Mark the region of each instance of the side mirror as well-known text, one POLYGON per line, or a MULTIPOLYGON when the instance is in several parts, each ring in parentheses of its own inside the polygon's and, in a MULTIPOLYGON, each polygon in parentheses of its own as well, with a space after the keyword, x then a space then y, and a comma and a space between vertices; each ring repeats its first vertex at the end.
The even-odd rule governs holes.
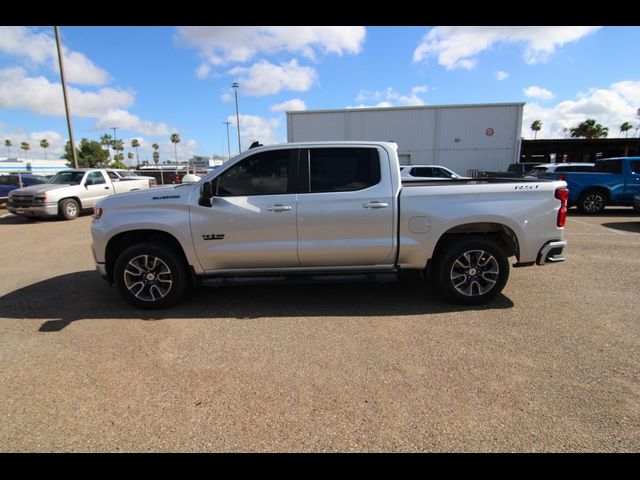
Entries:
POLYGON ((198 203, 201 206, 212 207, 212 198, 213 194, 211 182, 204 182, 201 188, 200 195, 198 203))

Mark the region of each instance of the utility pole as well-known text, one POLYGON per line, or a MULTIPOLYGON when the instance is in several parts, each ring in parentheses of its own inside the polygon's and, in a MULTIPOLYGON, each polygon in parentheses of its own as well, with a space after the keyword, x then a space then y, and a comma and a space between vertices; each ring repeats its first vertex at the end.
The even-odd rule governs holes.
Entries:
POLYGON ((227 134, 228 155, 228 159, 230 160, 231 159, 230 146, 229 126, 229 124, 232 122, 226 121, 221 123, 226 124, 227 134))
POLYGON ((234 90, 235 96, 236 109, 237 125, 238 143, 239 155, 241 152, 241 148, 240 131, 239 114, 238 101, 237 90, 239 86, 238 82, 234 82, 231 86, 234 90))
POLYGON ((72 122, 67 91, 63 63, 63 57, 61 49, 60 35, 58 26, 54 26, 59 64, 64 101, 71 149, 74 166, 74 168, 78 169, 78 162, 73 133, 72 122))

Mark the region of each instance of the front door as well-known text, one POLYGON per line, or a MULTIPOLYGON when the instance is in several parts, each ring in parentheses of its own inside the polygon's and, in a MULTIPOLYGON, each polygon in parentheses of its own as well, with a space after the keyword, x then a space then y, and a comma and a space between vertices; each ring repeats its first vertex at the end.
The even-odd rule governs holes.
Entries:
POLYGON ((112 185, 105 177, 102 172, 97 170, 88 173, 84 182, 85 190, 81 197, 82 203, 82 208, 89 208, 94 206, 97 201, 106 196, 114 194, 112 185))
POLYGON ((263 268, 298 267, 296 221, 297 210, 295 189, 298 149, 288 148, 261 152, 248 157, 224 171, 212 181, 213 198, 211 207, 198 205, 197 198, 191 208, 191 225, 195 248, 199 259, 206 271, 243 269, 248 270, 258 270, 263 268))

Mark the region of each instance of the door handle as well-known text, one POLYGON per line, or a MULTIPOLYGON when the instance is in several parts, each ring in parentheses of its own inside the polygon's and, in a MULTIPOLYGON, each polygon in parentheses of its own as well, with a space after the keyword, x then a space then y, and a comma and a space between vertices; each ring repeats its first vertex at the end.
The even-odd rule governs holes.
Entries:
POLYGON ((109 186, 105 186, 104 189, 108 190, 109 188, 109 186))
POLYGON ((267 208, 268 211, 280 212, 283 211, 290 211, 294 208, 293 207, 289 205, 275 204, 270 207, 267 208))
POLYGON ((363 208, 384 208, 388 207, 388 203, 384 202, 374 201, 370 201, 372 202, 367 202, 363 204, 363 208))

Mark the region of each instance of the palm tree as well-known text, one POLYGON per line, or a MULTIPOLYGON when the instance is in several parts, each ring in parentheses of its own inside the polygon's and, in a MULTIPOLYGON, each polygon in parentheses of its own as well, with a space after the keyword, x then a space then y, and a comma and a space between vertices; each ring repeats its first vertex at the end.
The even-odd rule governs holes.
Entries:
POLYGON ((101 145, 106 145, 109 156, 109 161, 111 161, 111 158, 110 147, 112 143, 112 138, 110 134, 105 134, 100 137, 101 145))
POLYGON ((128 152, 127 157, 129 160, 129 164, 131 167, 131 162, 134 157, 134 154, 132 152, 128 152))
POLYGON ((137 168, 139 168, 139 162, 138 149, 140 146, 139 140, 137 138, 133 138, 131 143, 132 149, 133 147, 136 151, 136 158, 137 168))
POLYGON ((8 153, 7 158, 11 157, 10 156, 10 148, 12 147, 12 143, 11 140, 7 139, 6 139, 4 143, 7 148, 8 153))
POLYGON ((624 122, 620 127, 620 131, 624 133, 625 133, 625 138, 628 138, 628 131, 632 129, 634 127, 628 122, 624 122))
POLYGON ((572 138, 577 138, 584 137, 588 139, 597 138, 606 138, 608 135, 608 127, 604 127, 600 124, 596 123, 596 119, 587 119, 578 126, 570 129, 572 138))
POLYGON ((175 133, 171 135, 170 139, 173 144, 174 142, 175 153, 175 157, 176 165, 178 165, 177 154, 177 143, 179 143, 181 139, 178 133, 175 133))
POLYGON ((542 126, 542 122, 539 120, 535 120, 531 125, 530 127, 533 132, 534 130, 534 140, 535 138, 536 140, 538 131, 540 131, 542 126))
POLYGON ((115 140, 111 143, 113 144, 113 148, 116 153, 115 157, 118 161, 122 161, 124 159, 124 155, 117 152, 121 152, 124 151, 124 141, 122 140, 115 140))
POLYGON ((40 142, 41 149, 42 147, 44 151, 44 157, 46 161, 46 149, 49 148, 50 145, 47 139, 42 139, 40 142))
POLYGON ((30 151, 30 146, 28 142, 22 142, 20 148, 25 151, 25 155, 28 159, 28 155, 27 153, 29 149, 30 151))
POLYGON ((153 159, 153 160, 156 165, 157 166, 159 162, 159 153, 156 151, 154 151, 152 155, 153 159))

